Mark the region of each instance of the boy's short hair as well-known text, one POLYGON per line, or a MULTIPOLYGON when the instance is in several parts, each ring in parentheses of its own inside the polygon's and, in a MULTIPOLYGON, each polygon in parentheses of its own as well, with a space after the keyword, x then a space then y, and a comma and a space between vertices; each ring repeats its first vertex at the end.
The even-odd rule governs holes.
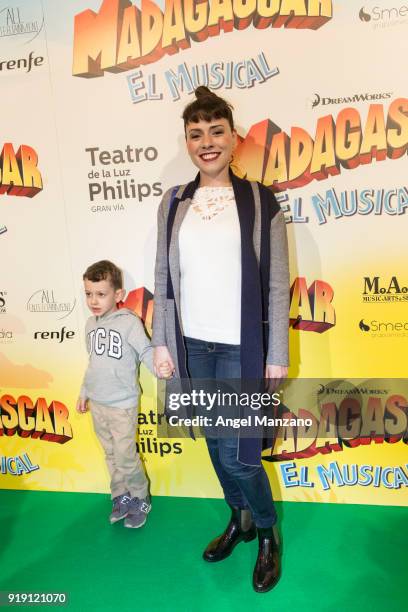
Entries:
POLYGON ((97 282, 108 279, 115 290, 123 289, 123 280, 122 271, 113 263, 107 260, 101 260, 88 267, 83 275, 83 280, 88 280, 92 282, 97 282))

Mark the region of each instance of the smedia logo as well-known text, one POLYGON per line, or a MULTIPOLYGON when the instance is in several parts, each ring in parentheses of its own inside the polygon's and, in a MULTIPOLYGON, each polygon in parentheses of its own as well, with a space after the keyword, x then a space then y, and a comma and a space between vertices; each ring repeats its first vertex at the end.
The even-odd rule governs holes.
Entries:
POLYGON ((361 319, 359 323, 359 327, 362 332, 370 332, 373 337, 407 336, 408 336, 408 321, 387 321, 371 320, 368 324, 364 322, 364 319, 361 319))
POLYGON ((363 21, 367 22, 371 20, 371 18, 370 14, 369 14, 364 11, 364 7, 363 6, 360 10, 359 15, 360 20, 363 21))
POLYGON ((398 7, 386 8, 381 8, 380 6, 376 6, 372 8, 371 13, 367 12, 363 6, 359 12, 359 17, 361 21, 366 22, 381 22, 385 25, 408 17, 408 6, 404 4, 398 7))
POLYGON ((370 328, 367 324, 364 323, 363 319, 362 319, 359 324, 359 327, 361 331, 367 332, 371 329, 370 328))

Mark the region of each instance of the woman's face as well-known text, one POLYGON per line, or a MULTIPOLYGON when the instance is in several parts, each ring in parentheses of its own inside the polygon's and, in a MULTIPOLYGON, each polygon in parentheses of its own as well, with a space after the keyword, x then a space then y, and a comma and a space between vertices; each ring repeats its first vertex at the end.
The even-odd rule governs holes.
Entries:
POLYGON ((230 124, 226 118, 214 119, 210 122, 202 120, 196 123, 189 122, 186 127, 186 142, 188 152, 193 163, 199 168, 201 175, 201 184, 215 182, 229 182, 229 178, 228 173, 233 151, 236 145, 237 136, 235 130, 231 130, 230 124))

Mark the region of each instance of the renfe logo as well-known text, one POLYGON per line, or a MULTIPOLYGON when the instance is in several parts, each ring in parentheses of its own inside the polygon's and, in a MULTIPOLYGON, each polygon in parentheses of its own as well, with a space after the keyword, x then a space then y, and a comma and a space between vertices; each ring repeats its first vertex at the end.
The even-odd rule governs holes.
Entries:
POLYGON ((14 60, 6 60, 0 61, 0 71, 18 70, 22 68, 26 69, 25 72, 29 73, 33 67, 41 66, 44 61, 44 57, 40 56, 34 58, 34 53, 31 51, 28 56, 28 58, 21 58, 14 60))
POLYGON ((98 14, 89 9, 75 16, 74 31, 73 76, 90 77, 103 76, 104 71, 119 72, 157 61, 165 54, 171 55, 191 46, 191 41, 202 42, 212 36, 218 36, 221 30, 228 32, 245 29, 251 25, 258 29, 271 27, 304 28, 316 30, 333 17, 332 0, 166 0, 164 12, 151 0, 141 0, 139 9, 128 0, 103 0, 98 14))

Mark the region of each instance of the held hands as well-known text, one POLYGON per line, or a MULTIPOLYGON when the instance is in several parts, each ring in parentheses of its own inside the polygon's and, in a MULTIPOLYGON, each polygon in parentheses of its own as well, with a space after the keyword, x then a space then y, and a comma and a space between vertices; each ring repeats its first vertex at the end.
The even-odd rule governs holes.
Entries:
POLYGON ((159 346, 154 348, 153 358, 153 362, 154 372, 157 378, 170 378, 173 374, 175 370, 174 364, 170 354, 166 346, 159 346))
POLYGON ((172 377, 174 369, 170 364, 168 361, 166 361, 161 363, 158 369, 159 377, 159 378, 163 378, 166 379, 172 377))
POLYGON ((77 412, 81 414, 85 413, 88 411, 87 398, 80 398, 82 397, 78 398, 76 408, 77 412))

